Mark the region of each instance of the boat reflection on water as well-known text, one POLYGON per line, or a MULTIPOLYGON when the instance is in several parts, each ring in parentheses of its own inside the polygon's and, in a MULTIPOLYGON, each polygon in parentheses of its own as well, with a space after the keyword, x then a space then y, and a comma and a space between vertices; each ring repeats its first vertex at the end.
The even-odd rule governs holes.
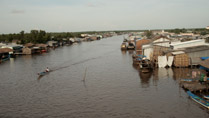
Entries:
POLYGON ((132 63, 133 68, 137 70, 141 69, 140 68, 137 64, 132 63))
POLYGON ((127 51, 125 50, 121 50, 121 53, 124 55, 126 55, 127 51))
POLYGON ((133 55, 134 51, 135 50, 127 50, 130 55, 133 55))
POLYGON ((139 66, 135 64, 132 64, 133 68, 137 70, 139 73, 139 79, 140 77, 142 87, 146 88, 147 86, 148 88, 151 82, 153 84, 151 85, 158 86, 158 82, 161 80, 170 79, 174 77, 175 76, 172 68, 155 68, 150 71, 145 73, 146 72, 142 72, 139 66), (150 81, 151 80, 153 81, 150 81))
POLYGON ((152 79, 153 71, 150 71, 145 73, 141 71, 139 66, 135 64, 132 64, 133 68, 137 70, 138 70, 139 74, 139 79, 140 77, 142 87, 145 88, 149 87, 150 81, 151 77, 152 79))
POLYGON ((153 71, 147 72, 148 73, 143 73, 143 72, 139 70, 139 76, 141 80, 141 84, 143 88, 145 88, 149 87, 151 76, 152 78, 153 71))

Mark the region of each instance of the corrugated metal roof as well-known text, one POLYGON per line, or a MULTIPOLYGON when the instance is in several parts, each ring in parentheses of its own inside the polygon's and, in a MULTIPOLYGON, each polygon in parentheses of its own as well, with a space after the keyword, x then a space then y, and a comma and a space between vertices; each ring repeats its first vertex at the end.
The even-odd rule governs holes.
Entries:
POLYGON ((180 45, 184 45, 190 43, 202 42, 206 40, 203 39, 197 39, 199 40, 194 40, 183 42, 176 43, 170 44, 173 46, 180 45))

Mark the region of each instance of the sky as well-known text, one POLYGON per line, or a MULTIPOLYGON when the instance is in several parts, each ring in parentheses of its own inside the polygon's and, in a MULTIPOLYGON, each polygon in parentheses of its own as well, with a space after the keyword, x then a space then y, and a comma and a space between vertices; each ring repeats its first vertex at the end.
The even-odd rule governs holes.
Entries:
POLYGON ((98 31, 121 30, 128 30, 161 29, 188 28, 203 28, 209 25, 209 0, 0 0, 0 33, 18 33, 21 31, 30 32, 30 30, 44 30, 47 32, 68 32, 91 31, 98 31))

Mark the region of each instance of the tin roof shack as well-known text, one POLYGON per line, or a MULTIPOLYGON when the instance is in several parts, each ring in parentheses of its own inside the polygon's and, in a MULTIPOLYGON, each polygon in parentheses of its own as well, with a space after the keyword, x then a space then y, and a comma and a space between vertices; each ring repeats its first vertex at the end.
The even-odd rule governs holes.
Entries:
POLYGON ((22 50, 22 54, 30 55, 34 53, 35 53, 33 49, 26 47, 25 46, 22 50))
POLYGON ((155 64, 158 64, 158 56, 164 56, 164 53, 163 52, 171 49, 170 46, 171 40, 166 37, 162 36, 161 36, 157 38, 155 38, 157 39, 152 42, 153 48, 153 54, 151 59, 154 63, 155 61, 155 64))
POLYGON ((142 48, 144 55, 149 59, 153 61, 156 61, 157 63, 158 57, 159 56, 163 56, 163 54, 164 56, 163 51, 171 50, 170 45, 172 43, 174 43, 170 41, 172 40, 164 36, 158 36, 156 37, 155 37, 153 42, 149 44, 143 45, 142 48))
POLYGON ((22 53, 22 50, 23 46, 21 45, 5 45, 1 47, 4 48, 9 48, 13 50, 14 51, 9 53, 12 54, 22 53))
POLYGON ((99 40, 102 38, 98 35, 91 35, 93 36, 89 36, 89 37, 92 41, 99 40))
POLYGON ((56 41, 48 41, 47 44, 48 45, 51 47, 56 48, 54 47, 58 47, 58 42, 56 41))
POLYGON ((25 44, 23 49, 22 50, 22 54, 31 55, 29 54, 34 54, 35 52, 35 50, 33 48, 35 45, 31 43, 26 43, 28 44, 25 44))
POLYGON ((0 63, 9 59, 10 59, 10 53, 13 52, 13 49, 9 48, 0 48, 0 63))
POLYGON ((33 46, 35 47, 29 47, 31 48, 27 47, 23 48, 22 50, 22 54, 30 55, 33 54, 38 53, 42 53, 42 49, 39 47, 33 46))
POLYGON ((45 44, 36 44, 35 47, 39 47, 41 52, 48 52, 49 50, 49 45, 45 44))

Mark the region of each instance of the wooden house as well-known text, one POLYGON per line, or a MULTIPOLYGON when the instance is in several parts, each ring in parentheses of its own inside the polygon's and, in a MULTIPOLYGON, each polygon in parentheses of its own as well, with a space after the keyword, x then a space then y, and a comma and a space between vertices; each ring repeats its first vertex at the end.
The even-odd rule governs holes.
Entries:
POLYGON ((56 41, 48 41, 47 44, 49 47, 58 47, 58 42, 56 41))
POLYGON ((13 51, 13 49, 7 48, 0 48, 0 63, 9 59, 10 59, 10 53, 14 52, 13 51))
POLYGON ((31 54, 35 53, 35 50, 31 48, 25 47, 22 49, 22 54, 30 55, 31 54))
POLYGON ((39 47, 40 51, 43 52, 48 52, 49 50, 49 45, 45 44, 36 44, 35 47, 39 47))

